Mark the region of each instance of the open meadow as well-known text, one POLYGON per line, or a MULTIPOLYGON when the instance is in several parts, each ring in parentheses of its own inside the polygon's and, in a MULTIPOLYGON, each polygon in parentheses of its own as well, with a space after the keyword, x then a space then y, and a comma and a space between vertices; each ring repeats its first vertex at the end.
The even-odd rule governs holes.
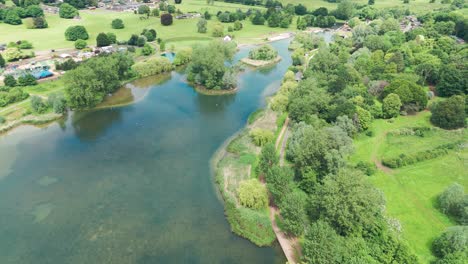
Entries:
MULTIPOLYGON (((381 166, 376 174, 369 178, 372 183, 384 193, 387 203, 387 210, 389 218, 396 219, 401 223, 403 236, 422 262, 427 263, 434 258, 431 253, 431 242, 449 227, 457 224, 437 209, 437 196, 455 181, 468 189, 468 178, 466 174, 468 167, 468 152, 465 148, 460 150, 452 150, 447 155, 406 166, 396 169, 392 169, 381 166)), ((351 158, 352 162, 362 161, 375 162, 380 165, 382 157, 397 156, 402 153, 410 154, 416 152, 429 150, 443 144, 467 140, 467 134, 466 130, 447 131, 433 127, 429 122, 430 112, 423 112, 416 115, 396 118, 393 123, 381 119, 374 121, 372 129, 373 136, 360 135, 355 142, 356 152, 351 158), (396 132, 415 127, 424 127, 433 128, 422 135, 396 135, 396 132)))

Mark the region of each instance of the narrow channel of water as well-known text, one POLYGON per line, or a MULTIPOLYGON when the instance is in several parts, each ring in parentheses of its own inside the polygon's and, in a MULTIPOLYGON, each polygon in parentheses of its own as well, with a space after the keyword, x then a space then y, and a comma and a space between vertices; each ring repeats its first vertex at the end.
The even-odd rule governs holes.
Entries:
MULTIPOLYGON (((260 248, 232 233, 223 213, 223 203, 219 201, 210 171, 210 159, 218 147, 229 137, 245 125, 248 115, 264 105, 264 98, 276 91, 291 61, 287 48, 289 40, 272 43, 284 60, 268 69, 246 71, 239 76, 239 92, 233 95, 209 96, 199 94, 186 84, 182 73, 173 72, 171 77, 133 83, 145 87, 151 87, 147 96, 137 103, 125 107, 73 114, 62 126, 57 124, 41 129, 21 128, 7 136, 0 137, 0 263, 55 263, 284 263, 284 257, 277 247, 260 248)), ((248 49, 243 49, 235 56, 237 60, 247 55, 248 49)))

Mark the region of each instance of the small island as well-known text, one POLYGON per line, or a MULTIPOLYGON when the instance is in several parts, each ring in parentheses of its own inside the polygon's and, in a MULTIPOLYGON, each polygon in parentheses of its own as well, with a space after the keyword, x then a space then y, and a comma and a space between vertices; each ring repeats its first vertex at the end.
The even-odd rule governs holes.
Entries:
POLYGON ((241 62, 250 66, 257 67, 262 67, 278 63, 281 59, 281 58, 282 57, 278 56, 278 52, 270 45, 268 43, 250 51, 248 57, 241 60, 241 62))

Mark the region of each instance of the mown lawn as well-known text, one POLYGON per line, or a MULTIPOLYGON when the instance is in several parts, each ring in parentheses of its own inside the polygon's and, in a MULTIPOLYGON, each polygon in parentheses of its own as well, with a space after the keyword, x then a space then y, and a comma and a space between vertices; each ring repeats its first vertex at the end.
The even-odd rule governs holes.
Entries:
MULTIPOLYGON (((456 181, 468 189, 468 180, 466 176, 468 156, 468 151, 465 149, 460 151, 451 151, 448 155, 407 166, 393 170, 379 171, 376 175, 369 177, 370 181, 378 188, 383 191, 387 202, 387 212, 388 216, 399 220, 403 230, 403 236, 420 259, 421 263, 429 263, 433 258, 430 249, 432 241, 448 227, 456 224, 436 208, 436 198, 449 185, 456 181)), ((392 123, 385 120, 375 120, 372 129, 374 135, 370 137, 362 135, 355 140, 356 153, 350 158, 353 163, 361 160, 370 161, 380 160, 383 155, 397 155, 401 153, 426 150, 438 145, 468 139, 466 131, 439 131, 427 133, 425 137, 411 136, 388 136, 387 132, 401 128, 423 126, 432 126, 429 122, 430 112, 423 112, 414 116, 399 117, 392 123)))

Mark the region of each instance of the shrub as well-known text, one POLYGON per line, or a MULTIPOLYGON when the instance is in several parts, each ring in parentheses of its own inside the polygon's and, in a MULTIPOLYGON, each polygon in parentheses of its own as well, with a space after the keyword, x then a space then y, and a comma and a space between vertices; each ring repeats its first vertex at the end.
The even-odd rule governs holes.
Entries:
POLYGON ((44 13, 41 7, 37 5, 29 5, 31 6, 27 6, 26 9, 27 16, 32 17, 43 17, 44 15, 44 13))
POLYGON ((376 166, 375 164, 371 162, 360 161, 356 164, 355 168, 360 170, 365 174, 368 176, 372 176, 377 170, 376 166))
POLYGON ((33 27, 34 29, 38 29, 47 28, 48 26, 48 24, 45 18, 43 17, 34 17, 33 19, 32 17, 33 27))
POLYGON ((145 5, 140 5, 138 8, 138 14, 148 14, 150 13, 150 9, 149 6, 145 5))
POLYGON ((79 50, 86 48, 87 46, 87 42, 85 40, 79 39, 77 40, 76 40, 74 45, 76 49, 81 49, 79 50))
POLYGON ((274 140, 274 136, 273 132, 268 130, 257 128, 256 128, 251 131, 250 132, 250 136, 252 139, 255 145, 259 146, 263 146, 270 142, 271 142, 274 140))
POLYGON ((96 38, 96 43, 97 47, 100 47, 109 46, 111 43, 106 33, 99 33, 97 37, 96 38))
POLYGON ((163 26, 167 26, 172 25, 173 21, 173 16, 170 14, 166 14, 168 13, 161 15, 160 21, 163 26))
POLYGON ((223 37, 224 33, 224 26, 220 23, 218 23, 213 26, 212 35, 214 37, 223 37))
POLYGON ((142 36, 139 36, 136 43, 136 46, 141 47, 143 47, 146 43, 146 37, 142 36))
POLYGON ((6 121, 4 117, 0 116, 0 124, 6 123, 4 122, 6 121))
POLYGON ((23 49, 32 49, 33 47, 32 43, 30 43, 30 42, 26 40, 23 40, 19 42, 18 47, 18 48, 23 49))
POLYGON ((72 59, 70 58, 61 63, 57 62, 55 63, 55 67, 57 70, 66 71, 74 69, 78 67, 79 65, 80 64, 76 62, 72 59))
POLYGON ((4 84, 9 87, 13 87, 17 85, 16 79, 11 75, 5 75, 4 78, 4 84))
POLYGON ((387 118, 391 118, 396 117, 399 115, 400 109, 402 105, 401 101, 398 95, 396 94, 390 93, 383 101, 382 108, 384 117, 387 118))
POLYGON ((65 32, 65 36, 66 40, 72 41, 76 41, 78 39, 88 40, 89 36, 85 27, 80 25, 76 25, 78 26, 69 26, 65 32))
POLYGON ((142 49, 142 53, 144 56, 148 56, 154 53, 154 48, 150 45, 146 43, 142 49))
POLYGON ((162 57, 154 57, 144 61, 138 62, 132 66, 132 69, 137 72, 139 76, 144 77, 170 71, 174 68, 173 67, 172 63, 166 58, 162 57))
POLYGON ((111 32, 109 32, 106 34, 108 39, 110 43, 110 44, 114 44, 117 43, 117 38, 115 34, 111 32))
POLYGON ((18 85, 21 86, 29 86, 36 85, 37 83, 37 81, 35 77, 31 74, 25 74, 27 75, 20 76, 18 79, 18 85))
POLYGON ((192 53, 192 48, 185 48, 178 50, 174 59, 173 64, 177 66, 184 65, 190 62, 191 61, 192 53))
POLYGON ((449 228, 438 238, 433 242, 433 251, 436 256, 440 257, 444 257, 450 254, 458 252, 463 252, 467 250, 468 244, 468 226, 455 226, 449 228))
POLYGON ((447 214, 455 218, 462 224, 468 224, 468 219, 467 215, 468 213, 468 195, 465 194, 463 186, 456 183, 454 183, 447 188, 438 198, 439 205, 443 213, 447 214))
POLYGON ((66 112, 66 101, 63 95, 62 94, 52 93, 48 98, 48 105, 53 109, 55 113, 60 114, 62 114, 66 112))
POLYGON ((278 52, 270 45, 266 44, 264 45, 263 45, 258 48, 254 49, 249 52, 249 58, 255 60, 262 60, 266 61, 275 59, 278 55, 278 52))
POLYGON ((260 183, 257 179, 246 180, 241 182, 238 189, 238 193, 240 204, 246 207, 254 209, 260 209, 265 208, 268 204, 268 197, 266 187, 260 183))
POLYGON ((5 67, 6 63, 5 60, 1 54, 0 55, 0 68, 1 68, 5 67))
POLYGON ((197 32, 200 33, 206 33, 207 31, 207 20, 204 18, 200 18, 198 22, 197 23, 197 32))
POLYGON ((171 14, 175 13, 176 11, 176 7, 173 5, 168 5, 167 7, 167 11, 171 14))
POLYGON ((123 22, 122 19, 117 19, 119 18, 115 19, 114 19, 111 24, 112 28, 115 29, 123 29, 125 27, 123 22))
POLYGON ((462 128, 466 126, 465 98, 459 95, 455 95, 444 101, 438 102, 434 104, 431 108, 431 114, 430 121, 436 126, 446 129, 451 129, 462 128))
POLYGON ((12 25, 18 25, 22 24, 22 21, 20 17, 16 11, 12 9, 8 9, 4 15, 3 20, 4 23, 12 25))
POLYGON ((141 34, 141 35, 146 37, 146 39, 148 42, 152 42, 152 41, 156 40, 157 34, 156 30, 152 29, 144 29, 142 33, 141 34))
POLYGON ((62 18, 70 19, 73 18, 79 14, 77 9, 71 5, 66 3, 64 3, 60 5, 59 12, 59 16, 62 18))
POLYGON ((48 108, 47 105, 43 102, 42 98, 41 98, 37 96, 32 96, 30 100, 31 104, 32 111, 39 114, 44 113, 47 109, 48 108))
POLYGON ((152 9, 151 14, 152 12, 152 16, 158 17, 160 14, 160 13, 159 9, 155 8, 156 9, 152 9))

